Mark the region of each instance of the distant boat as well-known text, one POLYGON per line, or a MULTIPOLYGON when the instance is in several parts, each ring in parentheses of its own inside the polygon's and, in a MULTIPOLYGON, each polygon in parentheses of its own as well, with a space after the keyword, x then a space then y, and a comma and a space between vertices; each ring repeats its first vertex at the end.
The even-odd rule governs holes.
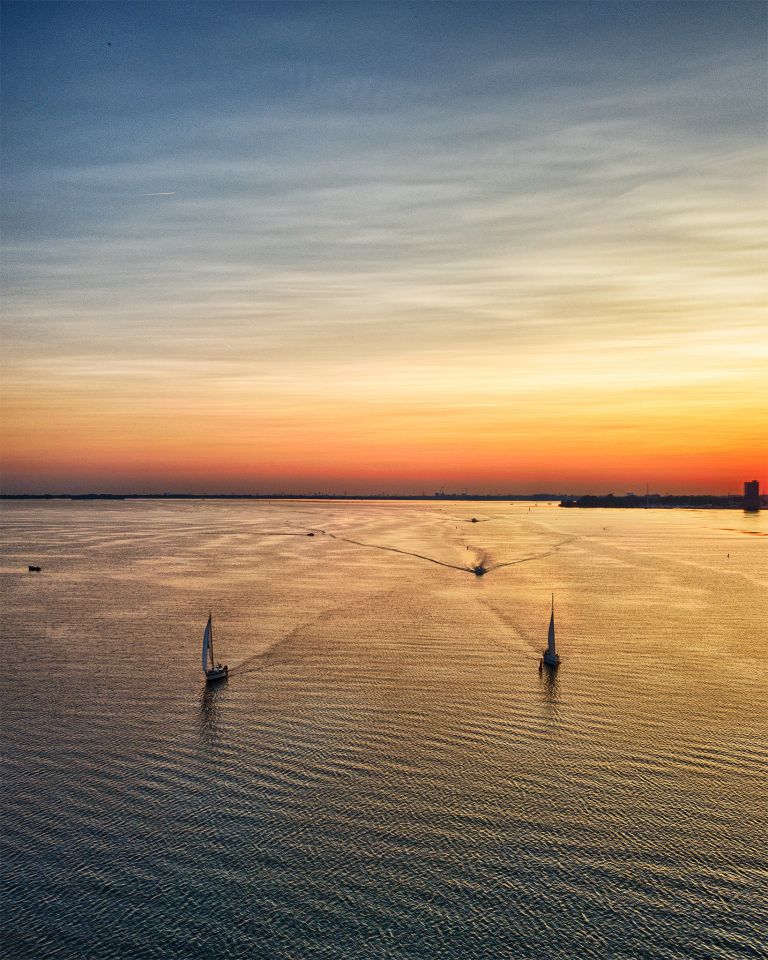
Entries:
POLYGON ((32 564, 28 565, 28 571, 31 572, 41 572, 41 566, 37 565, 30 565, 32 564))
POLYGON ((202 666, 206 677, 206 681, 210 682, 228 678, 228 666, 216 663, 214 659, 213 645, 212 617, 210 613, 203 636, 202 653, 202 666))
POLYGON ((547 648, 543 651, 543 655, 540 664, 540 668, 542 664, 553 668, 557 668, 561 661, 556 649, 554 615, 554 601, 552 596, 551 616, 548 631, 548 641, 547 648))

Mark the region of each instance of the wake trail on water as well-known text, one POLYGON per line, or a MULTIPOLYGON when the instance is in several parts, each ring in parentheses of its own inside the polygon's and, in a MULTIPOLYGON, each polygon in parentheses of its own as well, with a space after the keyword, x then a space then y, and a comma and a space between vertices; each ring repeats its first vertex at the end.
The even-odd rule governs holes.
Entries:
POLYGON ((366 542, 334 534, 316 527, 315 531, 335 540, 366 548, 389 552, 412 557, 464 573, 478 574, 478 568, 485 574, 501 568, 545 558, 555 553, 563 546, 579 538, 571 535, 542 552, 514 560, 486 565, 487 552, 480 548, 468 545, 474 554, 475 560, 472 566, 454 564, 416 552, 390 546, 366 542))
POLYGON ((578 539, 576 536, 570 536, 555 544, 545 551, 514 560, 494 564, 488 568, 489 571, 533 561, 543 559, 558 552, 560 548, 578 539))
MULTIPOLYGON (((312 629, 323 625, 330 618, 346 612, 355 612, 358 608, 358 601, 349 602, 324 609, 318 616, 306 620, 273 641, 263 650, 247 658, 230 669, 230 675, 237 674, 242 676, 263 671, 278 666, 284 666, 302 661, 302 652, 290 650, 293 643, 311 639, 312 629)), ((397 591, 384 591, 383 595, 397 591)))
POLYGON ((319 622, 320 618, 315 618, 299 625, 276 639, 264 649, 231 668, 230 675, 235 674, 243 675, 260 672, 273 666, 290 662, 290 658, 280 656, 281 648, 300 636, 301 632, 319 622))
MULTIPOLYGON (((541 649, 542 644, 528 633, 518 622, 505 611, 502 611, 496 604, 486 601, 485 604, 490 611, 507 627, 511 628, 512 630, 522 642, 522 646, 538 659, 541 655, 541 649)), ((489 640, 496 646, 506 650, 511 649, 511 644, 489 637, 489 640)))
POLYGON ((260 536, 284 536, 305 537, 309 534, 305 532, 287 531, 256 531, 253 535, 260 536))
POLYGON ((334 538, 345 542, 363 547, 410 556, 445 567, 463 572, 473 572, 471 568, 442 561, 435 558, 398 548, 375 544, 368 543, 344 537, 334 537, 334 538))
POLYGON ((473 572, 471 568, 455 564, 448 563, 429 556, 406 550, 389 546, 365 542, 334 534, 322 529, 316 528, 316 531, 336 541, 343 542, 371 549, 390 552, 413 557, 448 568, 458 570, 462 572, 473 572))
MULTIPOLYGON (((640 561, 650 559, 673 565, 697 569, 717 577, 726 576, 741 579, 760 587, 764 587, 767 582, 740 570, 733 570, 714 566, 694 560, 662 554, 638 545, 631 546, 626 543, 607 542, 604 538, 589 536, 572 536, 570 540, 580 539, 596 553, 606 554, 610 556, 615 552, 623 554, 628 554, 640 561)), ((530 523, 555 533, 561 533, 550 525, 539 521, 529 520, 530 523)))
MULTIPOLYGON (((638 545, 632 546, 625 543, 607 542, 603 539, 588 536, 574 537, 569 539, 580 539, 596 552, 612 555, 613 550, 625 554, 629 554, 641 561, 645 559, 651 559, 674 565, 697 569, 718 577, 725 576, 741 579, 760 587, 764 587, 766 582, 743 571, 727 569, 713 566, 693 560, 689 560, 655 552, 651 549, 644 549, 638 545)), ((541 527, 554 533, 563 532, 541 521, 529 520, 531 524, 541 527)))

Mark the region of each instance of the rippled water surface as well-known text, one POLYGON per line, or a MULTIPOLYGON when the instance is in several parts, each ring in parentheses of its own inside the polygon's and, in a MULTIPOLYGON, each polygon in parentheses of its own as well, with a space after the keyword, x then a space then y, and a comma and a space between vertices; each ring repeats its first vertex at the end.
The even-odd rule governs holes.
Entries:
POLYGON ((524 504, 271 502, 6 503, 3 507, 2 831, 3 951, 10 958, 483 958, 764 957, 766 924, 767 517, 734 511, 574 510, 524 504), (206 691, 200 669, 200 636, 211 609, 219 655, 232 669, 226 685, 206 691), (537 672, 553 591, 562 664, 556 678, 537 672))

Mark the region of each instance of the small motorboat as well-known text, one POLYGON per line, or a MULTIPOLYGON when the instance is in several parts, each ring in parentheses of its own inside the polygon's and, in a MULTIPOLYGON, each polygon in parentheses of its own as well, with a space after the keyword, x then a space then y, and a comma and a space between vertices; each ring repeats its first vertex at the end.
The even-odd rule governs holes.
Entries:
POLYGON ((209 612, 209 616, 204 633, 202 651, 202 665, 207 683, 222 680, 228 678, 228 666, 220 663, 216 663, 214 659, 213 646, 212 616, 209 612))
POLYGON ((35 565, 30 565, 32 564, 28 565, 28 571, 31 572, 41 572, 41 566, 35 565))

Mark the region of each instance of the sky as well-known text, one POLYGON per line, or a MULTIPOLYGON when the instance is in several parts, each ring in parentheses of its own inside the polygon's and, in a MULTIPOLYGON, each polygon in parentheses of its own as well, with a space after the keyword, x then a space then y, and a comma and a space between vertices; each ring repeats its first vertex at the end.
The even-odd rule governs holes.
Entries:
POLYGON ((766 333, 766 6, 763 2, 534 2, 519 3, 4 3, 2 11, 2 141, 3 291, 0 452, 3 492, 430 492, 437 489, 500 492, 689 492, 738 492, 746 478, 768 482, 768 337, 766 333))

